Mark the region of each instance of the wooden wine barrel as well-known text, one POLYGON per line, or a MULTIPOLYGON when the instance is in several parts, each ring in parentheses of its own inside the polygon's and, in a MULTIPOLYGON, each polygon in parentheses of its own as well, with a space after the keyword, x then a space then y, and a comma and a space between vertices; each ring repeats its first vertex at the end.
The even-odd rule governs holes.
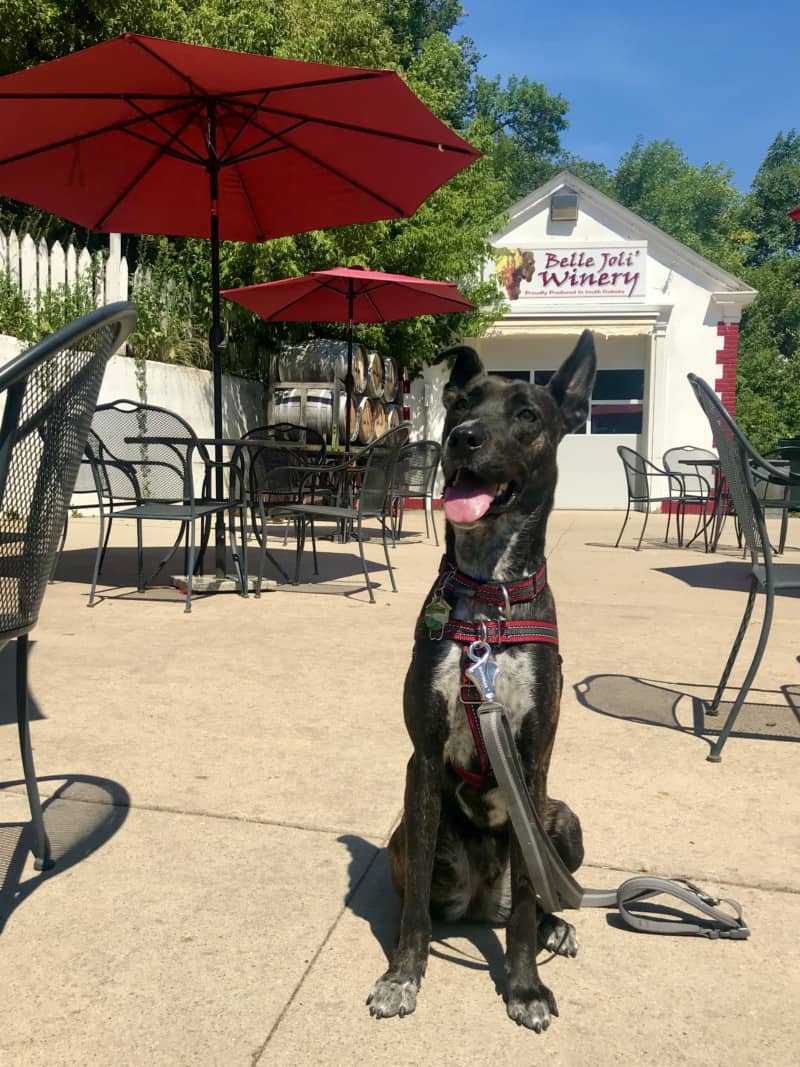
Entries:
MULTIPOLYGON (((358 436, 360 425, 360 418, 355 396, 351 396, 350 401, 350 439, 351 443, 358 441, 358 436)), ((345 416, 346 412, 346 395, 342 393, 339 399, 339 438, 340 442, 344 442, 346 433, 345 416)))
POLYGON ((374 437, 379 437, 387 432, 388 426, 386 407, 382 399, 372 399, 373 433, 374 437))
POLYGON ((400 382, 397 363, 394 357, 390 356, 383 356, 384 378, 383 399, 388 403, 392 403, 396 398, 400 382))
POLYGON ((400 406, 395 404, 387 404, 386 408, 387 426, 388 430, 398 429, 401 424, 402 418, 402 414, 400 406))
POLYGON ((362 444, 367 444, 372 440, 374 435, 373 422, 373 412, 372 403, 369 397, 365 396, 358 399, 357 408, 358 417, 357 440, 362 444))
MULTIPOLYGON (((294 382, 332 383, 336 380, 343 382, 346 378, 348 342, 341 340, 317 338, 299 344, 284 346, 278 357, 278 374, 281 381, 294 382)), ((354 389, 357 393, 366 391, 368 375, 368 365, 366 349, 361 344, 353 342, 353 367, 354 389)))
POLYGON ((372 399, 378 399, 383 397, 384 383, 384 369, 383 358, 376 351, 371 351, 366 353, 367 361, 367 371, 366 386, 364 390, 365 394, 372 399))
MULTIPOLYGON (((272 406, 272 421, 277 422, 285 421, 304 425, 322 434, 329 443, 331 439, 334 397, 334 390, 323 387, 297 388, 278 388, 274 392, 272 406), (305 420, 303 424, 301 414, 301 394, 306 391, 305 420)), ((359 440, 360 422, 361 417, 355 398, 351 398, 351 442, 359 440)), ((340 392, 337 417, 339 440, 344 442, 345 428, 346 395, 340 392)), ((372 419, 370 410, 368 418, 371 433, 372 419)))

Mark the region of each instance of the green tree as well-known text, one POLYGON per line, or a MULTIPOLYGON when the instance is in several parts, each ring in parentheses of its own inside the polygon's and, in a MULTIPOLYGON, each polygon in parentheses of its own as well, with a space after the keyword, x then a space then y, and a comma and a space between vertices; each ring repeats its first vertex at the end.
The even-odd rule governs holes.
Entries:
POLYGON ((711 260, 732 271, 741 269, 742 263, 739 247, 742 237, 739 213, 742 196, 732 183, 732 172, 722 164, 705 163, 701 168, 692 165, 681 150, 670 141, 638 142, 621 159, 614 176, 613 191, 617 199, 630 209, 711 260))
POLYGON ((800 203, 800 134, 794 129, 785 134, 779 133, 771 144, 763 161, 757 172, 742 208, 742 220, 751 233, 747 255, 748 262, 757 265, 777 256, 794 255, 800 252, 800 223, 788 218, 788 212, 800 203))
POLYGON ((776 445, 778 438, 800 434, 800 254, 800 225, 788 217, 788 211, 800 202, 800 134, 792 130, 777 135, 770 146, 742 206, 741 217, 747 232, 744 248, 747 265, 743 276, 759 293, 755 302, 744 312, 740 334, 740 354, 738 372, 737 415, 746 431, 761 449, 776 445))

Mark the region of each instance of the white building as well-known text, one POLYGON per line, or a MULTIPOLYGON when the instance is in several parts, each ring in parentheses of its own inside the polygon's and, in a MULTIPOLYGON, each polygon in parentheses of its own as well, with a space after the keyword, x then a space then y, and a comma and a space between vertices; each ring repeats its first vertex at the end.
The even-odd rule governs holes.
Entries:
MULTIPOLYGON (((543 383, 569 353, 583 327, 593 329, 598 352, 598 375, 587 425, 564 440, 560 449, 556 508, 625 508, 626 486, 616 446, 626 444, 660 465, 666 449, 678 445, 712 446, 709 427, 685 379, 690 370, 711 383, 731 412, 734 408, 739 323, 742 310, 758 295, 749 286, 574 176, 564 171, 511 208, 509 226, 490 240, 497 253, 497 269, 508 294, 505 313, 485 337, 467 341, 477 349, 487 370, 543 383)), ((442 439, 441 389, 447 375, 441 367, 431 367, 410 387, 415 435, 442 439)))

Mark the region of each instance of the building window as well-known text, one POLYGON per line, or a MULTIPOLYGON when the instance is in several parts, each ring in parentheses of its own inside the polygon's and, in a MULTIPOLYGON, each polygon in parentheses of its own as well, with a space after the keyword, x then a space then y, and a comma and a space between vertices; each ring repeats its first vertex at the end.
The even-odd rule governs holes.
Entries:
MULTIPOLYGON (((643 411, 644 370, 633 369, 604 369, 598 371, 591 400, 588 421, 571 432, 578 434, 638 434, 642 433, 643 411)), ((537 386, 545 387, 555 372, 551 370, 536 370, 532 371, 489 371, 490 375, 512 380, 531 381, 537 386)))
POLYGON ((642 369, 598 370, 590 407, 590 434, 639 434, 642 430, 643 408, 644 374, 642 369))
MULTIPOLYGON (((642 433, 644 373, 642 369, 598 370, 590 405, 589 419, 572 432, 579 434, 637 434, 642 433)), ((545 387, 555 372, 551 370, 537 370, 533 372, 534 384, 545 387)))
POLYGON ((525 370, 518 370, 516 371, 490 371, 488 372, 490 376, 496 376, 511 380, 519 380, 527 382, 530 382, 530 372, 525 370))

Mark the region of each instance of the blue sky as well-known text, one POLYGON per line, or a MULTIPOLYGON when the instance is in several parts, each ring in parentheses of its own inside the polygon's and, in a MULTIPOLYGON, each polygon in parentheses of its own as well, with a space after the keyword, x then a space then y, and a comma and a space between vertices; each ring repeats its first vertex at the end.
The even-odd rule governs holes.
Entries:
POLYGON ((730 0, 726 4, 715 0, 674 0, 658 4, 620 0, 550 0, 461 0, 466 13, 455 33, 471 36, 482 55, 481 73, 487 77, 527 76, 568 99, 570 129, 561 137, 564 147, 582 157, 614 166, 636 138, 673 140, 694 164, 725 162, 734 172, 734 182, 745 192, 776 133, 800 126, 800 4, 797 0, 730 0))

